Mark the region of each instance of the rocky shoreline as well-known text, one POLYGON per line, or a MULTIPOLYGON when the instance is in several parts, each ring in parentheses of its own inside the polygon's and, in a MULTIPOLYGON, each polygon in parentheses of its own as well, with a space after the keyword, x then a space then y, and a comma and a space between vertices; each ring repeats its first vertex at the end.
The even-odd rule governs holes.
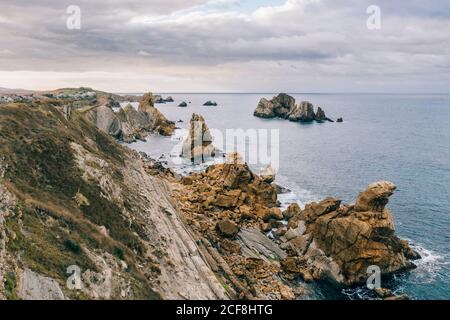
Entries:
MULTIPOLYGON (((187 224, 207 245, 215 248, 217 252, 208 252, 215 271, 225 274, 228 289, 236 297, 251 299, 302 299, 308 289, 302 283, 327 281, 332 284, 345 287, 363 284, 368 279, 367 268, 374 265, 379 267, 383 277, 415 268, 411 261, 421 257, 406 242, 395 236, 392 215, 385 205, 396 188, 391 182, 379 182, 369 185, 366 190, 360 193, 354 205, 343 205, 339 199, 327 198, 317 203, 310 203, 302 210, 295 202, 283 211, 279 210, 277 199, 277 185, 265 182, 252 172, 236 153, 228 157, 226 163, 210 166, 205 172, 177 178, 171 173, 168 178, 173 191, 173 195, 181 204, 181 213, 187 224), (274 236, 273 241, 267 236, 269 232, 274 236)), ((381 298, 394 298, 386 289, 379 289, 373 292, 381 298)))
MULTIPOLYGON (((275 172, 269 166, 258 175, 254 173, 238 153, 228 154, 225 163, 209 166, 204 172, 181 176, 159 162, 117 143, 133 141, 151 133, 170 135, 174 127, 154 106, 154 96, 150 92, 141 99, 138 110, 128 106, 116 112, 111 111, 117 101, 108 96, 94 105, 79 107, 62 100, 46 100, 38 103, 4 105, 0 111, 1 134, 5 142, 2 148, 0 187, 3 195, 0 200, 0 279, 11 279, 8 287, 0 287, 0 297, 70 299, 83 298, 107 299, 159 298, 178 299, 303 299, 308 293, 307 282, 326 281, 336 286, 347 287, 365 283, 369 266, 377 266, 383 277, 415 268, 411 261, 421 257, 407 243, 396 236, 391 212, 386 206, 396 187, 388 181, 374 182, 358 195, 354 204, 342 204, 341 200, 330 197, 302 208, 294 202, 282 212, 278 196, 283 188, 275 184, 275 172), (78 293, 64 288, 65 274, 61 272, 72 259, 80 260, 85 286, 78 293), (40 289, 28 295, 25 290, 31 285, 40 289), (108 274, 112 276, 107 284, 102 281, 108 274), (21 138, 17 143, 16 136, 22 129, 21 138), (24 118, 28 126, 20 127, 24 118)), ((207 125, 202 116, 193 114, 182 157, 202 162, 215 151, 207 125), (197 139, 203 142, 197 150, 192 142, 197 139)), ((404 295, 396 298, 388 289, 378 288, 375 293, 382 299, 405 299, 404 295)), ((287 105, 292 106, 293 101, 285 96, 287 105)))

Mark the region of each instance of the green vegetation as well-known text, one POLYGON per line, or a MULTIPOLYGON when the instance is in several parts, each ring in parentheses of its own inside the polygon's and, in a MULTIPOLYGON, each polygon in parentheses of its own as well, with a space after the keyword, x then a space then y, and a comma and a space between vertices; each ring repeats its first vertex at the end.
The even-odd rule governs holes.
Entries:
POLYGON ((17 298, 16 294, 15 293, 15 289, 17 285, 16 280, 16 276, 14 272, 7 272, 5 276, 5 280, 4 285, 6 292, 8 301, 9 300, 16 300, 17 298))
POLYGON ((68 239, 64 241, 64 245, 67 250, 71 251, 76 254, 80 254, 81 252, 81 248, 79 244, 72 241, 73 240, 68 239))
POLYGON ((115 256, 122 260, 125 260, 124 254, 122 249, 118 248, 119 247, 114 247, 113 252, 114 256, 115 256))
POLYGON ((144 248, 140 236, 145 234, 140 223, 134 222, 130 225, 116 203, 104 197, 98 183, 82 179, 83 174, 76 164, 70 144, 75 141, 95 156, 108 162, 111 176, 115 183, 125 189, 120 169, 124 167, 124 149, 106 134, 101 132, 81 115, 73 113, 69 122, 58 109, 58 100, 49 101, 31 104, 11 104, 0 107, 0 152, 4 164, 8 167, 4 181, 17 197, 20 204, 15 215, 6 218, 7 228, 16 234, 16 238, 8 242, 9 250, 16 253, 21 253, 21 263, 32 270, 55 279, 62 285, 65 283, 67 267, 76 263, 82 270, 96 270, 96 266, 80 247, 85 247, 92 251, 98 249, 106 251, 127 262, 131 274, 136 283, 132 284, 135 297, 150 298, 160 298, 149 286, 148 280, 133 266, 141 258, 144 248), (107 228, 109 236, 103 235, 99 230, 99 225, 107 228))

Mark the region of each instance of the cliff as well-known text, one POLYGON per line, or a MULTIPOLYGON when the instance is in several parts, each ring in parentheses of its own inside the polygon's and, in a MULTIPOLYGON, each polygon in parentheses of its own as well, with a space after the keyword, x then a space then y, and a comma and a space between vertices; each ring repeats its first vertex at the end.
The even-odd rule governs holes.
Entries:
POLYGON ((64 107, 56 101, 51 100, 30 104, 8 104, 0 108, 0 242, 0 298, 45 299, 222 299, 227 297, 224 289, 201 254, 193 236, 185 227, 178 214, 176 203, 171 199, 168 184, 159 178, 149 175, 140 156, 116 143, 113 138, 100 130, 82 114, 74 110, 68 119, 62 111, 64 107), (79 290, 71 290, 66 281, 74 279, 67 273, 69 266, 76 266, 81 272, 79 290))

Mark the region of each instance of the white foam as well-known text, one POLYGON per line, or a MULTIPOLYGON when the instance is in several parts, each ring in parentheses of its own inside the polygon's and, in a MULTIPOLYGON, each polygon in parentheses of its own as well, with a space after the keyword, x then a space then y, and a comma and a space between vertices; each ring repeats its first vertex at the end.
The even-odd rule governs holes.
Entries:
POLYGON ((444 277, 444 275, 440 272, 443 267, 450 265, 449 255, 443 255, 439 253, 432 250, 427 249, 420 245, 416 244, 411 244, 411 247, 415 250, 420 254, 422 258, 415 261, 417 268, 412 272, 412 276, 410 279, 411 282, 418 284, 426 284, 434 282, 438 278, 444 277))

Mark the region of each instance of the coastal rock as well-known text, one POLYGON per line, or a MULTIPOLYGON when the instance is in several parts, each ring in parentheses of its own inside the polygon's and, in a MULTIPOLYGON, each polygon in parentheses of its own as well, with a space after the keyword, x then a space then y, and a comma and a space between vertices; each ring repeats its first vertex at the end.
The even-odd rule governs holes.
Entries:
POLYGON ((217 223, 216 228, 221 235, 225 237, 233 238, 237 235, 239 231, 239 227, 233 222, 228 219, 225 219, 217 223))
POLYGON ((343 123, 344 122, 342 117, 341 117, 339 118, 338 118, 336 122, 339 123, 343 123))
POLYGON ((214 157, 216 152, 214 147, 212 144, 212 136, 205 122, 204 118, 200 115, 194 113, 191 118, 190 123, 190 127, 188 137, 183 141, 182 146, 182 151, 181 156, 189 159, 195 163, 202 163, 209 157, 214 157))
POLYGON ((184 101, 182 102, 177 106, 180 107, 186 107, 189 105, 184 101))
POLYGON ((283 210, 283 216, 288 220, 294 216, 299 214, 301 210, 300 206, 296 203, 293 203, 288 206, 284 212, 283 210))
POLYGON ((358 212, 365 212, 369 211, 378 212, 383 212, 389 200, 389 197, 393 195, 394 191, 396 190, 396 186, 392 183, 387 181, 381 181, 370 184, 365 191, 361 192, 357 197, 355 205, 354 210, 358 212))
POLYGON ((315 115, 315 120, 318 122, 323 122, 325 121, 334 122, 334 121, 327 117, 324 111, 321 107, 318 107, 317 111, 315 115))
POLYGON ((254 112, 254 116, 265 118, 272 118, 277 117, 286 118, 290 112, 295 109, 295 99, 291 96, 284 93, 280 93, 280 94, 272 98, 270 101, 265 98, 261 99, 255 111, 254 112))
POLYGON ((262 169, 259 175, 264 182, 268 183, 272 183, 275 179, 276 175, 276 172, 271 165, 269 165, 262 169))
POLYGON ((205 106, 217 106, 218 104, 216 102, 212 101, 208 101, 203 104, 205 106))
POLYGON ((255 111, 254 112, 254 116, 256 116, 262 118, 272 118, 276 117, 274 110, 274 106, 273 103, 265 98, 262 98, 259 103, 255 111))
POLYGON ((175 124, 164 117, 153 105, 153 94, 147 93, 142 99, 138 111, 129 104, 123 108, 119 108, 118 112, 114 112, 110 106, 106 105, 102 105, 87 109, 87 111, 82 110, 79 112, 86 115, 87 119, 94 123, 100 130, 109 134, 115 138, 127 142, 132 142, 138 139, 143 139, 149 132, 156 132, 162 135, 167 136, 171 135, 175 128, 175 124))
POLYGON ((315 269, 313 276, 317 279, 327 279, 345 285, 352 285, 362 283, 367 280, 367 268, 372 265, 378 266, 383 274, 390 274, 415 267, 409 260, 413 251, 406 242, 401 240, 394 235, 394 225, 391 212, 385 206, 396 188, 394 184, 384 181, 371 184, 366 190, 360 193, 355 206, 341 206, 341 201, 334 198, 328 198, 318 203, 307 204, 304 210, 294 215, 289 221, 290 227, 305 223, 305 234, 289 241, 292 248, 300 248, 297 253, 305 256, 308 260, 309 265, 315 269))
POLYGON ((335 122, 327 117, 324 111, 320 106, 315 114, 313 105, 307 101, 303 101, 297 106, 293 97, 283 93, 282 93, 269 100, 263 98, 259 101, 258 105, 254 112, 254 116, 262 118, 277 118, 288 119, 295 122, 313 122, 311 121, 324 122, 326 121, 335 122))
POLYGON ((289 115, 289 120, 291 121, 310 122, 316 119, 316 116, 314 111, 314 107, 310 102, 306 101, 302 101, 300 105, 295 108, 289 115))

